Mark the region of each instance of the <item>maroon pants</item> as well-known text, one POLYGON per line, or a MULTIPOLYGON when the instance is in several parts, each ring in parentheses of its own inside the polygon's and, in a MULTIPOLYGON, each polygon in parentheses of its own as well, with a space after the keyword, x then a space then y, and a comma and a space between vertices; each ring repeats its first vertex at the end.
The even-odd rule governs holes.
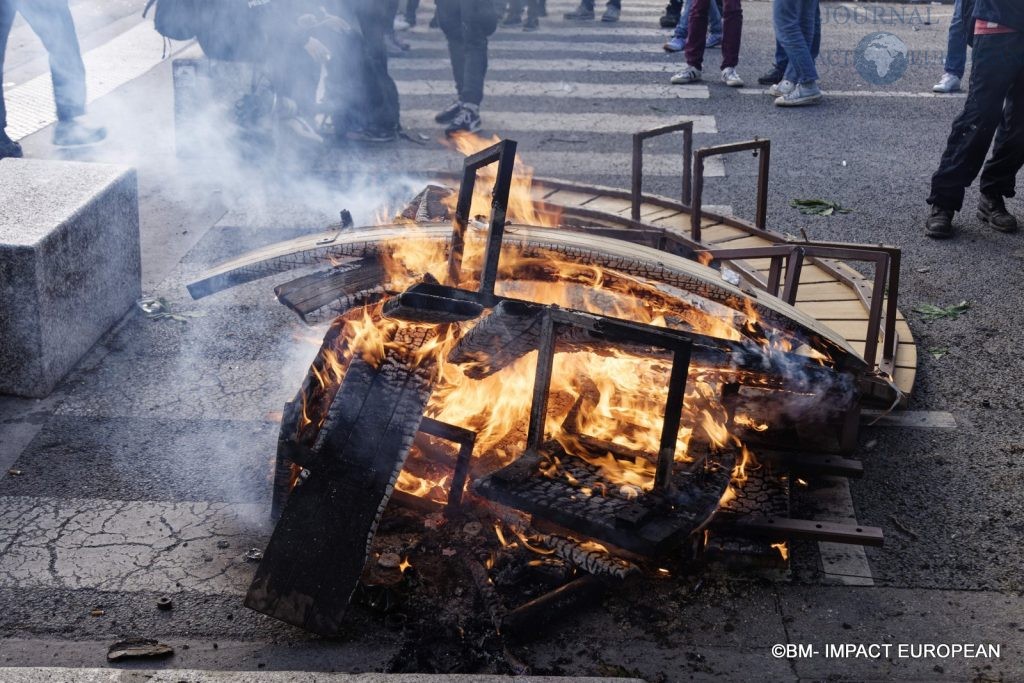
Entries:
MULTIPOLYGON (((684 50, 684 54, 687 64, 698 69, 702 69, 707 36, 709 3, 716 0, 691 0, 692 4, 690 9, 687 38, 684 50)), ((722 54, 721 68, 735 67, 738 63, 742 29, 742 17, 741 0, 723 0, 723 40, 721 48, 722 54)))

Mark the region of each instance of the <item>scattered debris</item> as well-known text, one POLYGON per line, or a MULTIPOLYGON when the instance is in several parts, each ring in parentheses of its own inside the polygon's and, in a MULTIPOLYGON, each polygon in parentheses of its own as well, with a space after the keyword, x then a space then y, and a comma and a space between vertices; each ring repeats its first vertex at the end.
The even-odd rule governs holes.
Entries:
POLYGON ((889 519, 898 530, 910 536, 915 540, 919 540, 920 538, 919 534, 905 525, 894 515, 889 515, 889 519))
POLYGON ((246 561, 251 562, 260 562, 263 558, 263 551, 257 548, 251 548, 245 552, 243 556, 246 561))
POLYGON ((929 354, 933 356, 937 360, 942 358, 949 353, 949 349, 942 347, 933 347, 928 350, 929 354))
POLYGON ((925 266, 916 269, 916 272, 921 273, 926 273, 930 272, 931 268, 929 266, 925 266))
POLYGON ((19 469, 13 468, 12 468, 7 471, 8 476, 20 476, 24 474, 24 471, 19 469))
POLYGON ((791 199, 790 206, 796 208, 804 215, 811 215, 830 216, 834 214, 840 214, 851 213, 853 209, 844 208, 839 203, 818 199, 791 199))
POLYGON ((170 646, 159 642, 153 639, 139 638, 129 638, 115 642, 108 648, 107 659, 113 663, 127 659, 144 658, 160 658, 171 657, 174 653, 174 649, 170 646))
POLYGON ((159 598, 158 598, 156 603, 158 608, 163 611, 170 611, 173 607, 173 600, 169 597, 164 596, 159 598))
POLYGON ((469 536, 476 536, 483 530, 483 526, 480 522, 476 521, 470 521, 464 525, 463 530, 464 533, 469 536))
POLYGON ((195 318, 205 316, 203 312, 196 311, 188 312, 177 312, 173 311, 169 303, 163 298, 144 297, 137 301, 137 305, 145 314, 150 320, 159 320, 168 319, 183 323, 187 323, 189 318, 195 318))
POLYGON ((740 275, 735 271, 726 267, 723 267, 721 273, 722 279, 733 286, 739 286, 741 281, 740 275))
POLYGON ((98 608, 93 608, 90 612, 90 616, 95 617, 105 616, 105 610, 98 608))
POLYGON ((932 321, 940 319, 956 319, 970 308, 969 302, 964 300, 956 304, 946 307, 942 307, 931 304, 922 304, 912 309, 915 312, 921 314, 925 321, 932 321))
POLYGON ((222 549, 226 549, 230 547, 230 542, 226 540, 219 540, 216 544, 217 548, 222 549))

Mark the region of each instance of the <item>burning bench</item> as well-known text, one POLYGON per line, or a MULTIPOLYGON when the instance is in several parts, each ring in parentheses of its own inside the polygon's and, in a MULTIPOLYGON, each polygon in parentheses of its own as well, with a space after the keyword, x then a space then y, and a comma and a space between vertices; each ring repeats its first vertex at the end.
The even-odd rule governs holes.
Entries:
POLYGON ((335 262, 331 268, 278 287, 277 295, 304 317, 324 309, 336 316, 295 400, 286 406, 279 445, 273 512, 281 517, 247 597, 246 605, 317 633, 335 635, 365 567, 381 517, 393 495, 424 508, 442 504, 451 520, 466 506, 495 516, 527 546, 537 546, 576 567, 569 584, 510 613, 497 604, 486 564, 467 563, 499 630, 599 589, 584 573, 619 580, 668 555, 686 555, 716 537, 764 538, 765 546, 802 536, 866 544, 881 543, 878 529, 788 520, 786 475, 758 468, 749 446, 768 449, 791 468, 854 470, 839 457, 827 464, 805 456, 808 449, 842 452, 853 441, 864 387, 877 391, 877 372, 840 337, 776 296, 783 274, 776 262, 787 258, 786 289, 794 290, 804 254, 771 255, 773 293, 738 286, 723 263, 727 254, 706 253, 678 236, 648 247, 650 236, 577 220, 568 231, 558 214, 529 202, 516 208, 515 142, 505 141, 468 158, 459 193, 429 187, 403 213, 402 223, 297 240, 216 271, 189 287, 195 295, 301 265, 335 262), (491 192, 477 189, 476 174, 489 172, 495 183, 491 192), (758 494, 744 495, 744 484, 757 478, 758 494), (474 219, 489 208, 488 222, 474 219))

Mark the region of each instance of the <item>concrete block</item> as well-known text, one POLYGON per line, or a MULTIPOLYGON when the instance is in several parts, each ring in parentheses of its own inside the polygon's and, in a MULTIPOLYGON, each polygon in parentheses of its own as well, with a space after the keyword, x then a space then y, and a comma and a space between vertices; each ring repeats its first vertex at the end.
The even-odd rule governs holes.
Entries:
POLYGON ((0 394, 45 397, 107 330, 125 314, 141 294, 141 265, 136 171, 118 166, 61 161, 0 159, 0 394))

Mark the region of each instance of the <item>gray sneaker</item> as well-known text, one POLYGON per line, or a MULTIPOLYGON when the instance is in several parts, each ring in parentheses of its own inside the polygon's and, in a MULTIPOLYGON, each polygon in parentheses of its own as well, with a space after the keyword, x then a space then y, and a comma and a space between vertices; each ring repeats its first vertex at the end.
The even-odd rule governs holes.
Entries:
POLYGON ((702 71, 694 67, 687 65, 684 69, 671 77, 670 82, 673 84, 688 84, 698 82, 702 80, 702 71))
POLYGON ((777 98, 774 102, 775 106, 786 107, 792 107, 805 106, 817 104, 822 100, 823 95, 820 89, 815 82, 804 84, 796 84, 794 88, 788 93, 777 98))
POLYGON ((768 95, 775 97, 782 97, 790 93, 794 89, 795 85, 793 82, 786 79, 784 79, 773 85, 766 91, 768 95))

